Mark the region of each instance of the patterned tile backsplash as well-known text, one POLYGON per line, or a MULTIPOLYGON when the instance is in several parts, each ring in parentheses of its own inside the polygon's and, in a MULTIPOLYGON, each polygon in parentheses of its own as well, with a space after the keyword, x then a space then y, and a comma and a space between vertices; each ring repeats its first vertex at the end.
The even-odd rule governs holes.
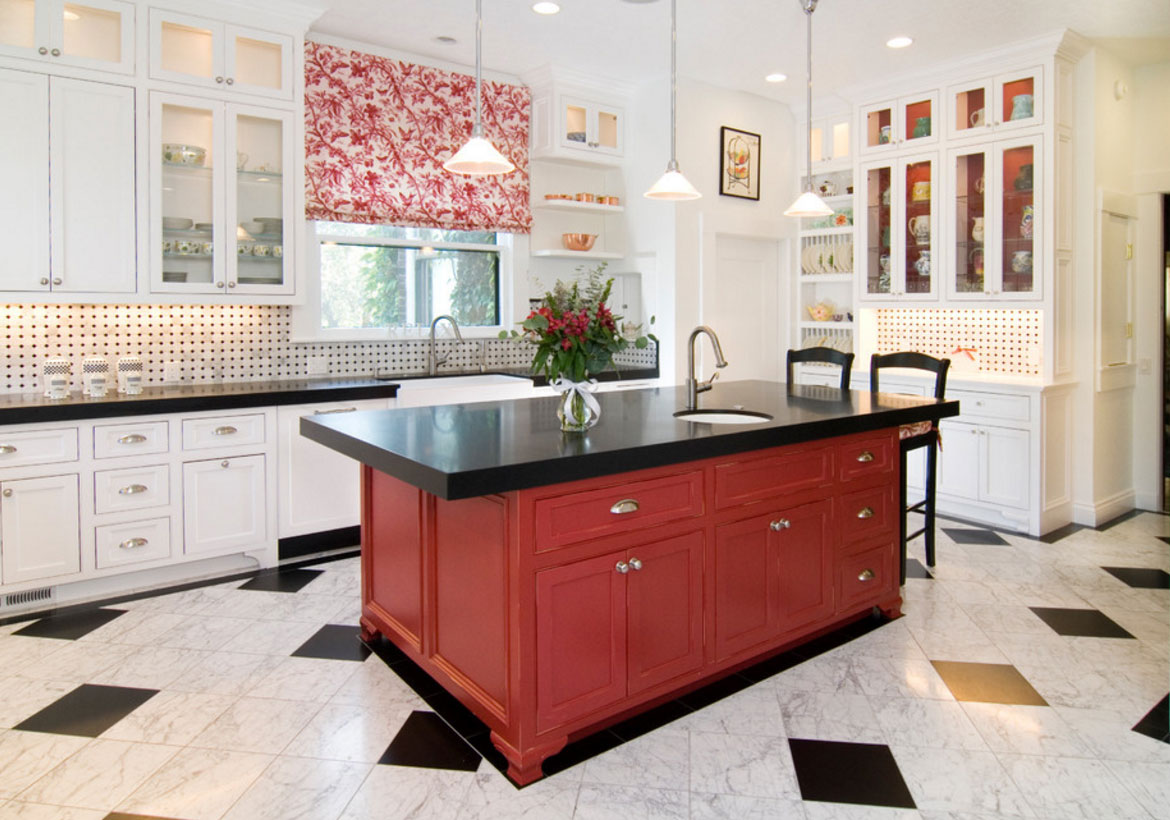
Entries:
MULTIPOLYGON (((72 390, 81 390, 81 361, 88 356, 103 356, 113 365, 119 356, 139 355, 144 363, 143 384, 162 385, 166 362, 179 363, 181 383, 278 380, 308 378, 310 359, 324 358, 328 376, 361 378, 378 373, 413 376, 427 371, 427 340, 399 340, 335 343, 291 343, 290 338, 291 308, 284 306, 178 305, 3 305, 4 363, 0 379, 0 393, 36 392, 43 389, 40 368, 46 358, 60 356, 72 361, 72 390)), ((494 339, 459 342, 449 337, 439 341, 440 352, 450 352, 447 368, 475 369, 483 362, 489 369, 524 367, 531 361, 532 350, 526 343, 494 339)), ((653 346, 644 350, 629 349, 618 356, 618 364, 629 367, 653 367, 657 358, 653 346)))
POLYGON ((955 369, 975 370, 985 373, 1038 376, 1041 371, 1043 341, 1042 326, 1042 311, 1038 309, 910 309, 877 309, 877 352, 882 354, 903 350, 915 350, 932 356, 951 358, 955 369))

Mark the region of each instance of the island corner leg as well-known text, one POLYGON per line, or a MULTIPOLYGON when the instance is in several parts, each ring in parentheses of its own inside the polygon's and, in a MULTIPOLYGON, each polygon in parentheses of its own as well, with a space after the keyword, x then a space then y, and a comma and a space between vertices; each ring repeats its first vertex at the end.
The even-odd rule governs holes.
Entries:
POLYGON ((540 779, 544 776, 542 769, 543 762, 549 757, 561 751, 567 743, 567 736, 562 736, 541 745, 522 752, 518 750, 496 732, 492 730, 490 737, 492 743, 508 761, 507 776, 519 786, 527 785, 540 779))
POLYGON ((360 618, 359 625, 359 636, 360 640, 367 643, 376 640, 380 632, 364 615, 360 618))
POLYGON ((900 617, 902 613, 901 609, 902 603, 902 599, 900 595, 894 595, 893 597, 879 602, 876 606, 877 610, 886 617, 892 620, 900 617))

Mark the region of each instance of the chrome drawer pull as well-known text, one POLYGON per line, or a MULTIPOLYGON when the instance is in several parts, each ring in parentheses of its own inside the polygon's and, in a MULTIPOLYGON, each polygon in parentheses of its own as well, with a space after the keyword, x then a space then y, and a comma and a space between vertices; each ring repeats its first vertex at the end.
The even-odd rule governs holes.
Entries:
POLYGON ((237 433, 238 431, 236 427, 229 425, 226 425, 215 428, 212 433, 217 436, 229 435, 237 433))
POLYGON ((17 447, 12 445, 0 445, 0 454, 11 454, 17 452, 17 447))
POLYGON ((784 529, 788 529, 791 525, 789 520, 785 518, 781 518, 770 523, 771 530, 778 532, 784 529))
POLYGON ((875 514, 873 509, 867 506, 862 508, 857 514, 857 518, 861 519, 865 519, 872 518, 875 514))
POLYGON ((856 461, 863 463, 868 463, 874 461, 874 456, 872 452, 866 450, 856 457, 856 461))
POLYGON ((875 578, 875 574, 872 570, 867 568, 862 571, 858 576, 858 580, 862 582, 867 582, 875 578))
POLYGON ((615 567, 616 571, 621 574, 627 574, 630 567, 628 563, 623 561, 619 561, 615 567))
POLYGON ((136 537, 125 540, 119 544, 119 549, 135 549, 145 547, 148 543, 148 539, 141 537, 136 537))
POLYGON ((637 500, 631 498, 617 501, 610 507, 610 513, 618 515, 632 513, 639 510, 639 504, 637 500))
POLYGON ((636 571, 640 571, 643 567, 643 563, 635 557, 631 557, 628 563, 630 568, 636 571))
POLYGON ((358 409, 355 407, 347 407, 345 408, 339 408, 323 410, 315 410, 312 414, 317 415, 337 414, 342 413, 354 412, 358 409))
POLYGON ((147 486, 140 484, 132 484, 121 488, 117 491, 121 495, 128 496, 143 493, 148 491, 147 486))
POLYGON ((116 440, 120 444, 132 444, 141 443, 147 441, 146 436, 135 433, 121 436, 116 440))

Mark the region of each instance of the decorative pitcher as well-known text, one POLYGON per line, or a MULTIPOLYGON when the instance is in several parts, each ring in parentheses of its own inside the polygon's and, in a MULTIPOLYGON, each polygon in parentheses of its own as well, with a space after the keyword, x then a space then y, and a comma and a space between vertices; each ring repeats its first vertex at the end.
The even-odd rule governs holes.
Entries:
POLYGON ((931 256, 929 250, 924 250, 919 253, 919 258, 914 262, 914 267, 917 273, 923 277, 928 277, 931 272, 931 256))
POLYGON ((978 217, 972 217, 973 224, 971 232, 972 239, 976 242, 983 242, 984 238, 984 217, 980 216, 978 217))
POLYGON ((929 215, 919 215, 911 217, 908 221, 908 229, 918 244, 925 244, 929 241, 931 232, 929 215))
POLYGON ((1034 98, 1032 94, 1019 94, 1013 97, 1011 114, 1010 119, 1013 120, 1025 119, 1033 116, 1033 106, 1034 98))

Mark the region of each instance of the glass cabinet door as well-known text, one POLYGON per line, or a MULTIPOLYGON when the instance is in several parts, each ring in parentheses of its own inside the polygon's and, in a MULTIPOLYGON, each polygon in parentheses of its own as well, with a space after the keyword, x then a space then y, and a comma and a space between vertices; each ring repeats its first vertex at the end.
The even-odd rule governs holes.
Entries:
POLYGON ((37 53, 38 46, 44 47, 46 55, 50 46, 49 19, 47 7, 39 9, 37 0, 0 0, 0 51, 21 56, 30 56, 37 53), (38 32, 38 10, 41 14, 40 29, 38 32))
POLYGON ((899 259, 902 284, 899 295, 930 295, 934 293, 934 270, 938 262, 933 257, 935 227, 934 220, 934 159, 924 158, 919 160, 906 160, 901 162, 902 169, 903 217, 900 228, 905 250, 899 259))
POLYGON ((891 229, 893 222, 894 173, 891 164, 869 166, 861 174, 862 193, 865 209, 863 226, 864 280, 864 295, 876 296, 892 294, 891 229))
POLYGON ((819 162, 842 161, 849 159, 851 150, 851 126, 850 117, 846 116, 817 121, 812 124, 811 133, 812 159, 814 163, 819 162))
POLYGON ((42 58, 50 62, 132 74, 134 68, 134 5, 120 0, 87 0, 83 2, 65 2, 61 0, 0 0, 0 52, 23 57, 42 58))
POLYGON ((925 94, 908 97, 899 101, 899 120, 900 134, 899 138, 905 146, 921 146, 937 141, 937 124, 934 118, 937 107, 937 91, 925 94))
POLYGON ((997 253, 1002 282, 998 290, 1006 294, 1030 294, 1035 292, 1038 244, 1035 173, 1038 144, 1029 142, 1002 147, 997 150, 997 157, 1000 203, 999 238, 1001 243, 997 253))
POLYGON ((225 84, 222 54, 222 24, 192 16, 151 9, 151 75, 159 79, 215 86, 225 84))
POLYGON ((874 105, 861 110, 861 151, 867 152, 875 150, 882 150, 895 143, 900 136, 896 128, 895 102, 874 105))
POLYGON ((950 126, 955 137, 973 136, 984 132, 990 128, 993 117, 991 87, 990 81, 982 80, 960 86, 952 87, 948 93, 950 108, 950 126))
POLYGON ((953 220, 950 229, 953 240, 951 268, 954 274, 953 295, 975 294, 982 296, 987 288, 985 246, 986 233, 994 228, 988 221, 986 194, 988 163, 988 152, 982 149, 951 153, 953 204, 953 220))
POLYGON ((292 189, 285 174, 294 165, 291 149, 293 127, 288 115, 260 108, 228 105, 228 150, 235 155, 235 168, 228 194, 226 253, 234 263, 228 266, 227 289, 245 293, 291 292, 291 241, 293 222, 288 218, 292 211, 292 189))
POLYGON ((623 113, 618 107, 607 106, 571 97, 561 97, 562 121, 561 144, 567 147, 613 154, 621 154, 623 148, 622 143, 623 113))
POLYGON ((1023 72, 1000 75, 994 79, 996 127, 1025 127, 1040 124, 1042 120, 1042 69, 1037 67, 1023 72))
POLYGON ((227 25, 225 37, 226 50, 224 71, 226 76, 225 83, 247 93, 286 98, 291 98, 292 39, 282 35, 227 25))

